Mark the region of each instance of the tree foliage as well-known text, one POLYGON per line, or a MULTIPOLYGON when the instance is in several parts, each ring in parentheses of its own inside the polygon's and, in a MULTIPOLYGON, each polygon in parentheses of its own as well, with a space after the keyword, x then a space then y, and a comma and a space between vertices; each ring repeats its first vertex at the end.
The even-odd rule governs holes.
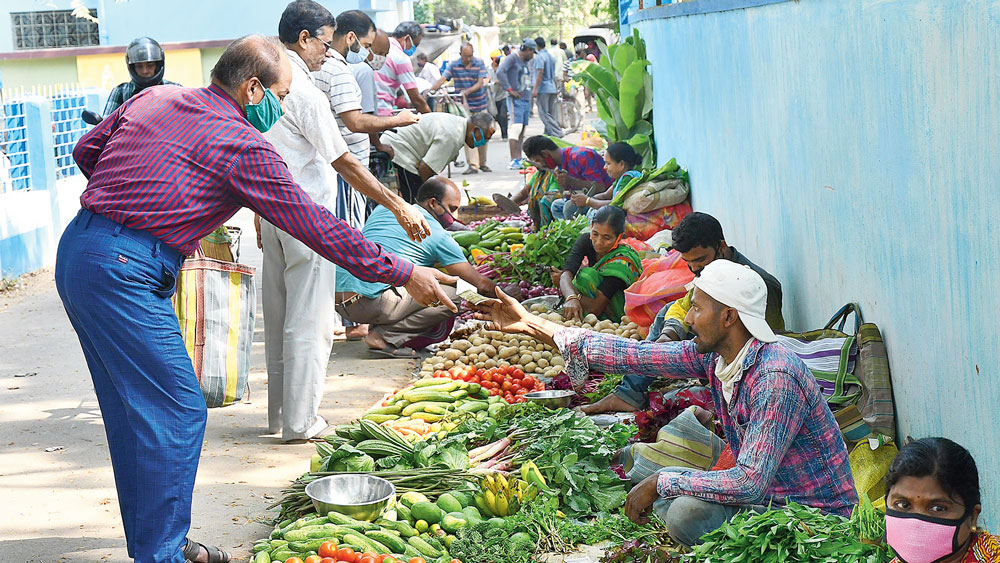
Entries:
POLYGON ((600 5, 612 2, 617 10, 617 0, 417 0, 414 10, 417 20, 423 22, 435 22, 439 19, 462 19, 466 24, 484 26, 489 25, 489 8, 492 3, 495 24, 500 28, 501 41, 515 43, 524 38, 542 36, 548 39, 555 37, 570 44, 573 35, 579 28, 588 26, 599 21, 609 21, 608 12, 600 10, 600 5))

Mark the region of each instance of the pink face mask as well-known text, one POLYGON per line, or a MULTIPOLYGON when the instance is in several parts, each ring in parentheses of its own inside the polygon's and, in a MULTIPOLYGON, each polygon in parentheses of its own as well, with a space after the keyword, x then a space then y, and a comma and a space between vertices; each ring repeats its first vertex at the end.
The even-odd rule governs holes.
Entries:
POLYGON ((886 539, 903 563, 932 563, 940 561, 953 555, 962 547, 958 543, 959 529, 966 519, 968 515, 958 519, 945 519, 926 516, 921 514, 905 513, 886 509, 886 539))

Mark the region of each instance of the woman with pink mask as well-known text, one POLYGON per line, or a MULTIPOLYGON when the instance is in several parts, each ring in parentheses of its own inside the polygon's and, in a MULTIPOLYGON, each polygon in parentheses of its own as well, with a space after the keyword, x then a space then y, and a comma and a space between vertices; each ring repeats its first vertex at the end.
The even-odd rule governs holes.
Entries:
POLYGON ((1000 561, 1000 541, 997 537, 977 528, 977 521, 981 511, 979 479, 976 464, 969 452, 958 444, 946 438, 933 437, 913 441, 904 446, 893 461, 887 477, 886 514, 886 540, 898 556, 892 563, 983 563, 1000 561))

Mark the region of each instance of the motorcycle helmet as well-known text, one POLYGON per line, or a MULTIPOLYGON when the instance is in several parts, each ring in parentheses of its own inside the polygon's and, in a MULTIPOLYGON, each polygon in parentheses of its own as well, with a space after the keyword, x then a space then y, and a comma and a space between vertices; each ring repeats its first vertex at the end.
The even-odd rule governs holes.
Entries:
POLYGON ((126 52, 126 58, 129 74, 140 90, 150 86, 162 84, 165 66, 164 52, 158 42, 148 37, 141 37, 132 41, 129 45, 126 52), (135 70, 135 64, 144 62, 152 62, 157 63, 154 75, 148 78, 140 77, 135 70))

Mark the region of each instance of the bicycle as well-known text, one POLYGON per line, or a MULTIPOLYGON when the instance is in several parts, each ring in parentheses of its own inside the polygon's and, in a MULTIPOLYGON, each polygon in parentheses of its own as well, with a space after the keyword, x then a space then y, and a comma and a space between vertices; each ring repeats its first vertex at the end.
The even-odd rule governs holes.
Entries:
POLYGON ((559 113, 559 118, 560 126, 566 134, 576 132, 582 124, 583 118, 583 111, 578 99, 578 88, 576 82, 572 80, 563 84, 557 105, 559 113))

